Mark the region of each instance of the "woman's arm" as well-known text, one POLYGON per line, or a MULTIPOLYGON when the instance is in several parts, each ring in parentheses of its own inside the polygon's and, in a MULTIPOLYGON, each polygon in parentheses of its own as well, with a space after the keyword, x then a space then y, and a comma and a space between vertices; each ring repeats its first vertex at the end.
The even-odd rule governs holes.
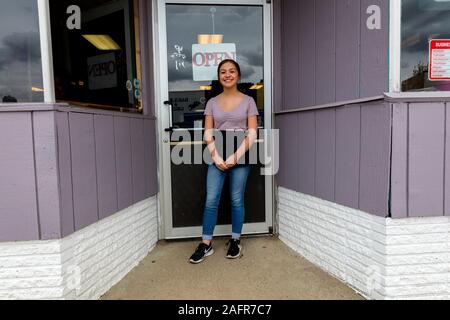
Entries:
POLYGON ((248 133, 246 137, 234 155, 227 159, 226 163, 228 166, 232 166, 236 165, 241 157, 244 156, 247 151, 250 150, 257 138, 257 128, 258 124, 257 120, 257 116, 252 116, 248 118, 248 133))
POLYGON ((215 144, 214 135, 214 121, 213 116, 205 116, 205 130, 204 139, 207 145, 209 151, 211 155, 212 159, 216 165, 220 170, 225 170, 228 168, 227 167, 224 161, 221 157, 217 152, 215 144))

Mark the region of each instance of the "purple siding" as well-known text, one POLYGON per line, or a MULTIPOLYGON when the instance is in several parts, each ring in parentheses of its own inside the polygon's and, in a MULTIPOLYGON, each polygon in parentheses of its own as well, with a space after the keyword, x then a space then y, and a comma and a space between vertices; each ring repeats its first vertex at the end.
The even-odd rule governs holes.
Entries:
POLYGON ((158 193, 155 120, 136 115, 85 109, 74 109, 62 106, 39 105, 35 107, 29 106, 23 112, 20 107, 0 110, 0 146, 2 151, 0 155, 0 241, 18 241, 59 239, 119 211, 118 201, 122 200, 123 208, 158 193), (116 141, 120 152, 119 159, 125 159, 126 166, 116 165, 116 141), (117 183, 119 175, 127 181, 126 175, 132 183, 127 183, 126 189, 117 183), (127 196, 126 203, 119 193, 120 188, 127 196))
POLYGON ((299 97, 298 92, 299 84, 298 71, 299 63, 299 36, 298 38, 299 29, 298 8, 300 1, 294 0, 286 0, 282 2, 283 9, 283 36, 282 43, 283 47, 282 54, 282 59, 283 63, 282 66, 283 88, 283 100, 287 108, 294 108, 299 106, 299 97))
POLYGON ((133 202, 135 203, 143 200, 147 198, 146 193, 146 178, 143 174, 145 165, 144 146, 144 121, 141 119, 130 119, 131 123, 131 136, 132 160, 133 194, 133 202))
POLYGON ((282 66, 274 70, 274 77, 281 80, 281 87, 284 91, 275 91, 275 101, 284 103, 281 108, 276 106, 276 110, 288 110, 334 102, 377 96, 388 91, 389 71, 388 59, 389 55, 389 0, 304 0, 300 1, 292 0, 280 0, 280 4, 274 5, 274 26, 281 24, 281 43, 280 50, 274 50, 274 61, 282 66), (370 5, 379 5, 382 10, 382 28, 378 30, 369 30, 366 25, 369 15, 365 12, 370 5))
POLYGON ((59 170, 59 190, 61 206, 60 217, 61 215, 61 236, 65 237, 73 233, 75 229, 73 199, 72 172, 72 164, 70 148, 71 144, 70 139, 69 114, 64 112, 56 112, 57 141, 59 170))
POLYGON ((335 201, 343 205, 354 208, 359 208, 359 175, 360 171, 361 121, 361 109, 358 104, 353 106, 345 106, 336 110, 336 174, 335 201))
POLYGON ((393 117, 392 146, 392 169, 391 188, 392 192, 391 209, 392 218, 403 218, 408 216, 408 190, 407 186, 408 176, 408 168, 407 164, 408 158, 408 105, 402 103, 402 104, 393 104, 393 117))
POLYGON ((53 239, 61 237, 61 229, 60 200, 58 186, 58 163, 57 158, 56 129, 55 112, 48 112, 33 113, 33 129, 35 152, 36 177, 38 196, 39 218, 41 237, 42 240, 53 239))
POLYGON ((131 141, 130 120, 127 118, 114 118, 114 129, 116 152, 117 178, 118 204, 118 209, 121 210, 131 205, 133 201, 132 161, 131 152, 131 141))
MULTIPOLYGON (((273 1, 273 8, 274 6, 273 13, 274 17, 273 22, 273 69, 276 70, 281 70, 282 66, 282 39, 283 35, 282 31, 281 14, 282 13, 280 1, 273 1)), ((278 72, 273 75, 274 79, 273 84, 273 109, 275 112, 280 111, 283 104, 283 92, 281 72, 278 72)))
POLYGON ((440 216, 448 215, 448 205, 450 201, 448 143, 449 139, 447 139, 449 122, 446 103, 432 102, 397 102, 393 101, 393 136, 392 179, 391 183, 392 197, 392 205, 391 210, 393 218, 440 216))
POLYGON ((279 185, 286 188, 381 216, 388 216, 390 168, 391 132, 391 105, 381 102, 305 111, 277 115, 277 128, 281 130, 280 169, 278 176, 279 185), (298 139, 298 147, 294 152, 286 145, 298 139), (291 176, 297 174, 298 183, 293 183, 291 176), (298 127, 295 131, 288 129, 298 127), (294 135, 298 131, 298 138, 294 135))
POLYGON ((288 189, 294 190, 298 190, 299 186, 298 171, 298 167, 296 163, 299 158, 298 152, 299 148, 298 115, 295 114, 291 115, 283 115, 276 118, 276 125, 280 130, 280 149, 279 151, 281 155, 290 155, 285 157, 280 157, 280 168, 284 168, 286 170, 281 170, 277 176, 278 184, 288 189))
POLYGON ((360 65, 359 61, 360 53, 360 40, 361 28, 354 28, 360 24, 361 5, 360 1, 350 0, 336 0, 336 101, 350 100, 359 97, 359 84, 360 78, 359 71, 360 65))
POLYGON ((409 109, 409 163, 408 167, 409 181, 408 185, 409 191, 409 216, 415 217, 434 214, 443 215, 444 211, 443 206, 444 172, 445 104, 440 103, 427 104, 425 109, 423 104, 410 104, 409 109))
MULTIPOLYGON (((336 66, 335 41, 336 37, 335 30, 335 0, 322 0, 316 1, 315 24, 315 29, 316 37, 315 41, 316 51, 316 58, 315 63, 316 67, 315 86, 315 93, 316 97, 315 104, 324 104, 336 101, 336 82, 336 66)), ((313 44, 303 43, 301 45, 311 45, 313 44)))
POLYGON ((389 77, 389 0, 361 0, 361 33, 360 76, 360 97, 367 97, 379 95, 389 90, 389 85, 388 81, 389 77), (370 30, 366 27, 367 19, 369 16, 366 12, 367 8, 372 5, 378 5, 381 9, 381 13, 382 25, 380 30, 370 30))
MULTIPOLYGON (((308 106, 315 105, 315 101, 316 63, 316 37, 315 32, 305 32, 305 30, 311 30, 312 26, 315 26, 315 1, 307 0, 309 1, 299 1, 299 10, 297 18, 299 21, 300 27, 294 37, 298 37, 300 41, 300 60, 289 61, 283 60, 284 65, 289 65, 298 72, 293 78, 299 78, 299 86, 294 93, 299 96, 300 104, 292 107, 308 106)), ((285 104, 286 109, 290 107, 288 104, 285 104)), ((290 81, 289 77, 286 81, 290 81)))
POLYGON ((30 112, 25 112, 21 113, 0 113, 0 207, 0 241, 39 240, 38 210, 37 203, 37 192, 36 188, 34 155, 32 113, 30 112))
POLYGON ((71 137, 70 135, 72 167, 74 213, 75 229, 79 230, 96 222, 99 220, 98 211, 97 177, 96 172, 95 138, 94 129, 94 119, 93 115, 85 114, 71 113, 69 116, 71 137))
POLYGON ((389 209, 388 205, 389 191, 390 171, 391 130, 391 110, 390 105, 382 102, 376 104, 367 104, 362 106, 361 111, 361 149, 360 172, 359 207, 363 211, 372 213, 381 216, 388 216, 389 209))
POLYGON ((277 115, 277 125, 281 133, 279 182, 281 186, 305 193, 382 216, 388 216, 391 142, 391 106, 382 102, 345 106, 346 101, 382 95, 388 90, 389 24, 389 0, 307 0, 301 1, 281 0, 274 7, 274 25, 281 24, 282 42, 279 50, 274 50, 274 60, 283 66, 275 70, 274 76, 281 80, 282 92, 275 91, 275 100, 283 104, 275 110, 287 111, 307 107, 311 110, 277 115), (366 11, 370 5, 379 5, 382 10, 382 30, 368 30, 366 21, 369 16, 366 11), (294 131, 287 127, 297 127, 298 158, 292 159, 294 155, 283 140, 294 141, 294 131), (334 102, 337 106, 325 111, 314 107, 334 102), (291 176, 295 173, 299 182, 293 182, 291 176))
POLYGON ((101 219, 105 218, 118 211, 116 175, 116 168, 114 134, 114 116, 109 116, 97 115, 94 116, 95 134, 96 157, 97 175, 99 218, 101 219))
POLYGON ((316 159, 316 148, 315 125, 315 112, 305 112, 299 114, 298 126, 299 128, 298 133, 299 137, 298 162, 292 161, 293 164, 298 166, 299 191, 308 194, 315 194, 315 173, 316 167, 315 163, 316 159))
POLYGON ((316 152, 317 160, 316 158, 315 189, 315 193, 318 197, 332 201, 335 197, 335 175, 336 153, 336 109, 330 109, 316 112, 316 152))

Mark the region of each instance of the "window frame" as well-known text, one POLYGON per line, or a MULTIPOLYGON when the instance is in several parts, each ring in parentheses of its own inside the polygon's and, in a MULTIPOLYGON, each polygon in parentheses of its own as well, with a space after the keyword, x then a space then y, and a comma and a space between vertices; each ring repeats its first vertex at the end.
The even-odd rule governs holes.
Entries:
POLYGON ((42 69, 44 96, 44 103, 56 103, 55 94, 54 76, 53 67, 52 40, 51 36, 50 17, 50 13, 49 0, 37 0, 38 6, 38 10, 39 28, 41 51, 42 69))
POLYGON ((389 92, 393 92, 398 93, 402 92, 401 89, 401 30, 402 10, 401 12, 402 4, 402 0, 390 0, 390 22, 389 24, 390 28, 389 32, 390 40, 389 48, 390 46, 389 55, 389 92))

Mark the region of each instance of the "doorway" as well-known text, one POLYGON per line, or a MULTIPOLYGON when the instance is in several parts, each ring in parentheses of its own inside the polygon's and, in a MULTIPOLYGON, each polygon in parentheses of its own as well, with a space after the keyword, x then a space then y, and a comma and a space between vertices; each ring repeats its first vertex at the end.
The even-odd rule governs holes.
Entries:
MULTIPOLYGON (((206 184, 207 164, 203 161, 198 162, 198 154, 202 161, 206 146, 203 141, 204 112, 207 102, 221 92, 217 79, 217 66, 223 59, 232 58, 240 64, 242 71, 242 78, 238 89, 255 99, 260 113, 258 124, 259 129, 272 129, 271 66, 271 5, 262 0, 204 1, 154 0, 154 20, 156 95, 156 115, 158 119, 159 146, 160 200, 162 216, 162 239, 192 238, 201 236, 204 205, 206 197, 206 184), (174 161, 174 155, 182 155, 183 161, 174 161)), ((263 234, 271 232, 273 223, 273 177, 261 175, 262 164, 254 164, 247 185, 245 206, 246 216, 243 234, 263 234)), ((223 190, 215 236, 227 235, 231 234, 231 212, 227 180, 223 190)), ((256 148, 264 148, 264 135, 258 137, 256 148)))

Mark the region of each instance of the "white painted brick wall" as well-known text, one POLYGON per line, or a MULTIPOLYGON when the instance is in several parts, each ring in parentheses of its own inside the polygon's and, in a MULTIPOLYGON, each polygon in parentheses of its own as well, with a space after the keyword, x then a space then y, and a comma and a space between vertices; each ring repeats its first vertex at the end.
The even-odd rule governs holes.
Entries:
POLYGON ((12 243, 0 243, 0 299, 98 299, 142 261, 154 247, 158 239, 157 206, 157 197, 155 196, 132 206, 116 214, 60 240, 50 241, 12 243))
POLYGON ((445 217, 396 219, 383 218, 279 187, 278 193, 278 214, 280 239, 293 249, 310 261, 349 285, 366 297, 373 299, 450 299, 450 219, 445 217))

